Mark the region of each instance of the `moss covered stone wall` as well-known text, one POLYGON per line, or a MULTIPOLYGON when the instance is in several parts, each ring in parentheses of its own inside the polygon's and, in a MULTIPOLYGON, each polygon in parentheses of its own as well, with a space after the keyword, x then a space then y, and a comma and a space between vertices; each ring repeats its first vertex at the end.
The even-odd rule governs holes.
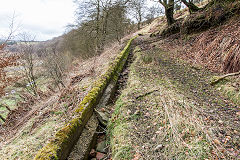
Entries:
POLYGON ((89 119, 92 115, 93 109, 97 104, 107 86, 112 79, 117 77, 122 70, 127 59, 130 51, 131 44, 135 37, 130 39, 122 52, 120 52, 113 62, 110 65, 107 71, 94 83, 92 88, 88 94, 84 98, 76 109, 74 114, 74 118, 70 121, 62 128, 57 132, 55 136, 51 139, 49 143, 44 146, 37 154, 35 157, 35 160, 49 160, 66 159, 68 156, 73 146, 74 146, 82 132, 85 125, 89 119))

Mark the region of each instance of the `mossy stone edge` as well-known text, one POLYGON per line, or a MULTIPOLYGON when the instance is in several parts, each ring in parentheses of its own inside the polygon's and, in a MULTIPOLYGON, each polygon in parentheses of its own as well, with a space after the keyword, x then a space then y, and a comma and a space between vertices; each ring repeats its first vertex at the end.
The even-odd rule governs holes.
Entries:
POLYGON ((115 59, 110 65, 107 71, 94 83, 92 88, 89 92, 80 103, 76 110, 75 109, 74 118, 67 123, 64 127, 60 129, 50 141, 50 142, 41 149, 38 152, 34 159, 37 160, 59 160, 66 159, 75 143, 76 143, 83 130, 84 126, 92 115, 94 106, 96 106, 104 91, 108 85, 112 78, 116 78, 122 70, 127 59, 129 54, 130 48, 132 41, 137 37, 132 37, 134 38, 130 39, 124 49, 115 59))

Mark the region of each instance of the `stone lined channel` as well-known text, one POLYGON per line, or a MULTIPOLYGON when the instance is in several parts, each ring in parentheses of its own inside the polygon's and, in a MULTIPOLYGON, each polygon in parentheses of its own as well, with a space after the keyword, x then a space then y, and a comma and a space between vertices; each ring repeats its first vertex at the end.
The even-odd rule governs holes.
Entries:
POLYGON ((94 145, 97 129, 99 125, 99 121, 106 126, 107 124, 107 120, 110 116, 110 112, 108 113, 106 109, 108 105, 110 100, 116 89, 116 85, 119 78, 120 74, 123 70, 127 60, 131 51, 132 41, 137 37, 135 36, 129 40, 124 48, 116 57, 109 66, 107 71, 101 75, 99 79, 94 82, 91 89, 88 93, 76 108, 72 119, 65 124, 60 130, 58 130, 53 138, 39 150, 34 159, 37 160, 45 160, 58 159, 62 160, 69 159, 88 159, 89 152, 94 145), (106 118, 106 114, 108 117, 106 118))
POLYGON ((107 132, 107 128, 108 118, 109 120, 114 109, 113 107, 121 92, 126 86, 129 71, 129 67, 133 61, 133 53, 132 49, 136 46, 132 43, 128 58, 121 73, 119 75, 117 80, 112 80, 109 85, 106 89, 96 108, 94 109, 94 113, 86 125, 77 143, 74 147, 67 160, 79 160, 86 159, 86 160, 111 159, 111 152, 108 144, 107 143, 108 138, 106 132, 107 132))

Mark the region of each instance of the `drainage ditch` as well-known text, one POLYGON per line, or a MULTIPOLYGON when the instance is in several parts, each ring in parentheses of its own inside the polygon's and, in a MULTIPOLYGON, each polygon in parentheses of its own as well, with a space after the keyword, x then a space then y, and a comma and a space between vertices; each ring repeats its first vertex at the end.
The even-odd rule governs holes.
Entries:
POLYGON ((68 158, 70 160, 82 159, 91 160, 107 160, 111 159, 111 151, 108 143, 107 142, 108 138, 106 133, 107 131, 107 126, 108 120, 111 116, 114 110, 114 105, 119 96, 121 92, 126 86, 128 78, 129 71, 129 67, 133 61, 133 57, 132 46, 131 50, 124 66, 123 71, 119 75, 118 81, 112 81, 107 88, 104 93, 99 103, 95 109, 93 116, 90 119, 88 123, 87 123, 83 132, 77 143, 68 158))
MULTIPOLYGON (((54 137, 42 148, 38 151, 34 159, 37 160, 58 159, 62 160, 69 159, 89 159, 89 153, 91 153, 92 149, 97 149, 96 142, 100 142, 101 137, 104 137, 105 127, 112 112, 111 113, 112 108, 107 110, 111 103, 114 104, 114 98, 112 98, 115 93, 117 89, 117 83, 121 73, 128 75, 123 72, 127 70, 123 67, 126 66, 126 61, 130 62, 129 58, 129 54, 131 54, 131 50, 132 42, 137 36, 135 36, 129 40, 124 48, 116 57, 110 65, 107 71, 103 74, 94 83, 91 90, 88 93, 76 108, 73 118, 64 125, 61 129, 57 131, 54 137), (96 134, 100 132, 102 134, 96 134)), ((107 156, 98 158, 96 153, 103 153, 101 152, 95 152, 96 154, 95 159, 107 159, 107 156)), ((120 84, 124 81, 120 79, 120 84)), ((104 156, 109 154, 106 153, 104 156)))

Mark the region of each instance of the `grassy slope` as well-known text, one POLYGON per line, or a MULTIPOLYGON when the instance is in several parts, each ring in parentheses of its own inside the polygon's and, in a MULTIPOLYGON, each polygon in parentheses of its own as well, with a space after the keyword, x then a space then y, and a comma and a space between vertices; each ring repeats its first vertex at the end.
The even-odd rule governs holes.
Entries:
POLYGON ((234 160, 238 154, 240 126, 238 122, 238 107, 222 97, 215 88, 209 85, 208 81, 213 74, 210 72, 190 65, 179 59, 171 58, 173 53, 169 51, 163 51, 162 46, 154 44, 154 40, 146 36, 137 40, 143 50, 135 53, 135 59, 130 69, 130 73, 127 87, 123 92, 116 104, 115 112, 109 124, 109 133, 113 159, 164 159, 213 159, 217 157, 226 159, 232 157, 234 160), (158 145, 160 149, 156 149, 158 145))
POLYGON ((95 79, 108 69, 109 63, 113 60, 120 49, 122 45, 116 44, 112 44, 100 57, 90 59, 82 62, 75 63, 70 72, 69 70, 68 76, 66 80, 70 82, 73 77, 80 75, 88 74, 93 64, 95 65, 95 73, 88 75, 80 81, 68 86, 67 88, 62 90, 50 97, 49 97, 34 105, 32 109, 37 111, 33 115, 20 126, 14 130, 9 129, 5 134, 0 136, 0 159, 11 159, 9 160, 18 159, 33 159, 39 149, 40 149, 46 144, 48 140, 52 138, 55 134, 71 117, 74 108, 78 105, 82 98, 86 95, 95 79))

